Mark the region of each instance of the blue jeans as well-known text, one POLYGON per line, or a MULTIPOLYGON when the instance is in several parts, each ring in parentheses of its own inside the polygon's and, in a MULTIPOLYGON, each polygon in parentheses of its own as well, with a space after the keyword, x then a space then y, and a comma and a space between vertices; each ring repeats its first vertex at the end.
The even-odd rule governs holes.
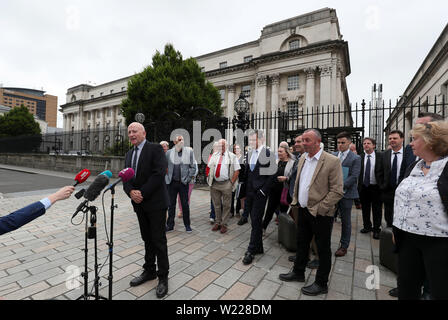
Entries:
POLYGON ((341 220, 342 223, 341 232, 340 246, 343 248, 347 249, 349 247, 351 235, 351 212, 353 203, 353 199, 349 199, 343 198, 338 202, 337 206, 341 220))
POLYGON ((215 211, 212 199, 211 202, 211 207, 210 218, 215 219, 215 211))

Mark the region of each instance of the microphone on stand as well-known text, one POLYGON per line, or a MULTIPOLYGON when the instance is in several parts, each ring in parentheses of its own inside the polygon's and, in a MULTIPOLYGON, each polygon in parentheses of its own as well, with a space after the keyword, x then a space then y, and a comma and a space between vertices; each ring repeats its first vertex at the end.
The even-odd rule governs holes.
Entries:
POLYGON ((122 170, 118 173, 119 179, 112 184, 111 184, 105 189, 103 193, 108 192, 106 191, 110 190, 115 187, 118 183, 122 182, 124 183, 130 180, 134 177, 135 173, 133 169, 131 168, 126 168, 122 170))
POLYGON ((83 210, 85 206, 88 201, 94 201, 109 182, 109 178, 105 175, 103 174, 99 174, 95 179, 86 191, 84 195, 85 200, 79 205, 75 213, 73 214, 72 219, 78 214, 78 212, 83 210))
MULTIPOLYGON (((79 190, 75 195, 76 198, 79 199, 84 195, 86 190, 83 188, 84 189, 79 190)), ((112 172, 109 170, 107 170, 100 173, 100 175, 104 175, 108 177, 110 179, 112 176, 112 172)), ((88 171, 88 176, 80 182, 78 183, 80 183, 84 182, 87 178, 89 175, 90 177, 90 171, 89 171, 86 169, 82 170, 77 176, 81 174, 84 170, 88 171)), ((77 180, 76 177, 75 180, 77 180)))

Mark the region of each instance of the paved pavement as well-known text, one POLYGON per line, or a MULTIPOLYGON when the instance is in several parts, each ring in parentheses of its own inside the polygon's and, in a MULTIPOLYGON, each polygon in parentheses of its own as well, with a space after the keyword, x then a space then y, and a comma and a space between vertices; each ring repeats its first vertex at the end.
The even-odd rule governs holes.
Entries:
MULTIPOLYGON (((362 218, 360 210, 352 209, 352 242, 345 257, 333 259, 328 294, 315 297, 301 295, 300 288, 313 282, 315 277, 315 270, 307 270, 305 283, 283 282, 278 279, 278 274, 288 272, 293 265, 288 260, 290 253, 278 243, 278 228, 273 220, 269 226, 264 241, 265 255, 257 255, 252 265, 244 266, 241 261, 250 239, 250 223, 238 227, 236 217, 230 220, 228 232, 224 235, 212 231, 208 217, 210 202, 209 191, 194 189, 191 200, 191 217, 193 232, 187 235, 181 219, 176 218, 175 231, 167 234, 170 267, 168 300, 323 300, 385 300, 392 299, 387 292, 397 284, 395 274, 379 265, 379 241, 358 232, 362 227, 362 218), (379 267, 379 289, 368 289, 366 283, 373 284, 372 274, 365 271, 371 264, 379 267)), ((84 269, 84 224, 81 213, 73 221, 77 226, 71 224, 70 219, 80 201, 73 197, 52 206, 45 215, 16 231, 0 236, 0 298, 13 300, 24 299, 40 300, 45 299, 73 300, 83 294, 82 278, 77 277, 84 269)), ((134 300, 156 300, 155 290, 157 279, 137 287, 129 287, 131 278, 140 274, 143 262, 144 248, 140 235, 137 219, 129 200, 120 187, 115 196, 117 207, 114 217, 113 299, 134 300)), ((25 205, 41 199, 54 190, 38 190, 30 192, 0 194, 0 215, 4 215, 25 205)), ((98 263, 103 264, 108 255, 105 225, 109 231, 111 196, 109 192, 104 198, 106 223, 104 219, 100 197, 90 204, 98 205, 98 263)), ((0 168, 25 170, 74 180, 70 174, 0 165, 0 168)), ((101 295, 108 297, 108 263, 101 270, 101 295)), ((93 283, 93 240, 89 240, 89 292, 93 283)), ((340 235, 341 225, 335 222, 332 236, 332 252, 336 252, 340 235)))

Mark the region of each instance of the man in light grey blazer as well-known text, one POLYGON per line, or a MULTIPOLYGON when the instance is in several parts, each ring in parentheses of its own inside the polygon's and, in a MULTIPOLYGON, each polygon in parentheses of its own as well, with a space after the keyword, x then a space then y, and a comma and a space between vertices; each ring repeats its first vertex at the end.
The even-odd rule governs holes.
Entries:
POLYGON ((351 211, 353 204, 353 200, 359 198, 358 189, 357 190, 359 176, 361 167, 361 158, 350 150, 349 147, 351 143, 351 135, 347 132, 341 132, 336 136, 337 140, 338 152, 332 153, 341 160, 344 182, 344 197, 339 201, 337 206, 341 217, 342 224, 340 245, 339 249, 335 252, 335 256, 338 257, 345 256, 350 243, 351 229, 351 211))
POLYGON ((168 163, 167 173, 165 177, 165 181, 167 186, 170 200, 170 205, 168 211, 168 216, 166 230, 168 232, 174 230, 174 224, 177 195, 179 194, 182 206, 183 220, 187 233, 193 232, 190 225, 190 213, 188 199, 189 183, 197 175, 198 167, 194 154, 193 149, 189 147, 184 147, 184 138, 179 135, 173 141, 175 145, 173 148, 167 151, 166 156, 168 163))

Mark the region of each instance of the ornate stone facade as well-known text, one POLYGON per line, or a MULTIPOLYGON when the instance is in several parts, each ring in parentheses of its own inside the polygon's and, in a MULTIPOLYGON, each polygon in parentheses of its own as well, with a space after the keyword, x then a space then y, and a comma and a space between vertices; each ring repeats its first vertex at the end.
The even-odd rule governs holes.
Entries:
MULTIPOLYGON (((233 105, 244 89, 252 113, 282 111, 286 111, 289 103, 297 102, 304 113, 310 112, 311 108, 318 106, 340 105, 344 107, 349 105, 345 79, 350 73, 350 65, 347 42, 342 39, 335 9, 326 8, 265 26, 258 40, 199 56, 195 58, 203 69, 208 80, 224 93, 222 105, 226 117, 232 118, 234 114, 233 105)), ((61 110, 64 114, 64 130, 76 130, 101 127, 125 123, 118 111, 121 101, 126 95, 127 82, 130 76, 98 86, 80 85, 67 90, 67 103, 61 106, 61 110)))

